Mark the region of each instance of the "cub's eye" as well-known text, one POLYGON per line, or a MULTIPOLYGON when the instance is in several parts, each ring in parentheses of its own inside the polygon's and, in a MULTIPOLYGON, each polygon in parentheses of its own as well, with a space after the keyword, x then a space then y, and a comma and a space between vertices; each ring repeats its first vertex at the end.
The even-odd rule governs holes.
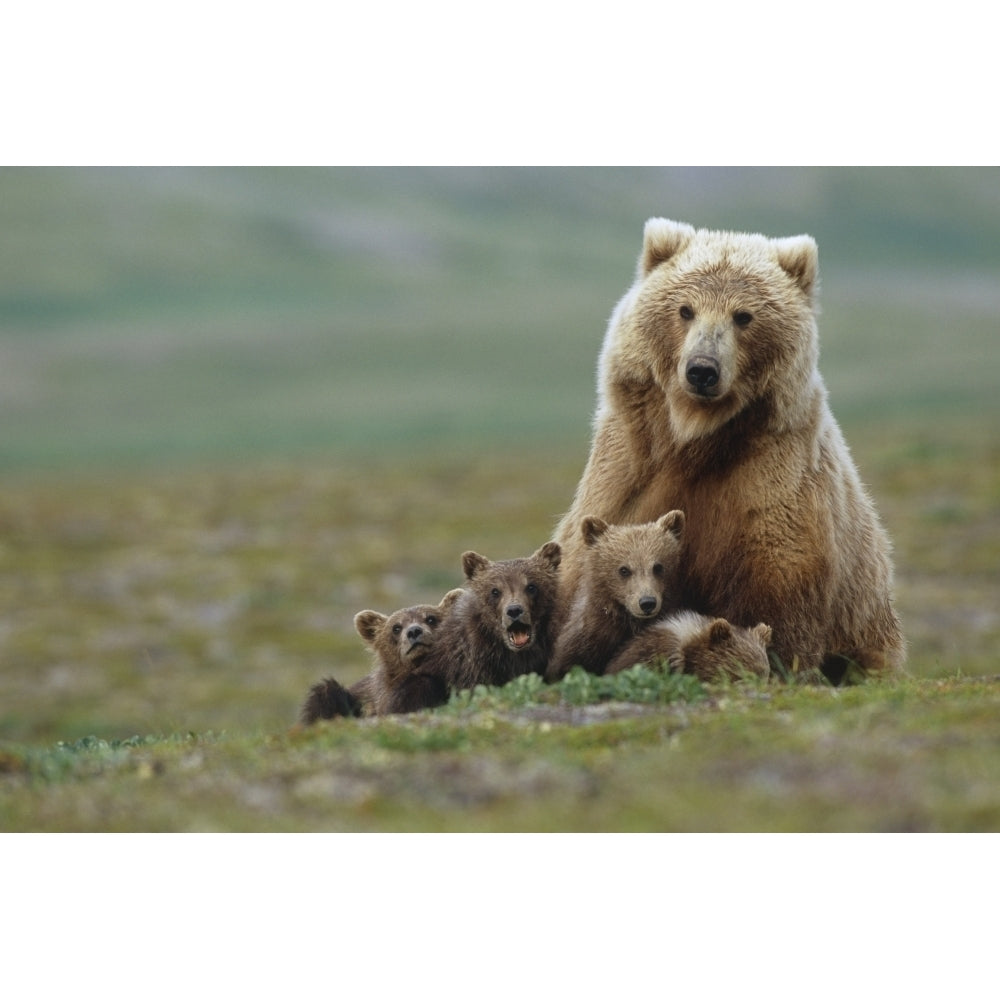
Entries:
POLYGON ((402 631, 402 626, 399 622, 392 627, 392 634, 397 637, 402 631))
POLYGON ((624 579, 629 578, 632 574, 630 568, 626 566, 621 566, 618 571, 620 576, 624 579))
POLYGON ((753 318, 751 313, 744 311, 737 311, 733 316, 734 321, 738 327, 747 327, 751 322, 753 318))
POLYGON ((526 592, 529 596, 533 596, 537 595, 538 591, 537 585, 533 583, 529 583, 526 587, 526 592))
POLYGON ((689 321, 694 318, 694 310, 688 305, 680 306, 679 313, 682 319, 689 321))
POLYGON ((425 623, 429 626, 433 628, 438 624, 439 620, 436 616, 432 615, 428 615, 425 619, 425 623))
POLYGON ((662 564, 657 563, 653 565, 652 570, 653 574, 657 577, 661 577, 664 573, 664 568, 662 564))
POLYGON ((499 599, 501 595, 501 591, 497 588, 494 587, 491 591, 491 595, 493 599, 499 599))

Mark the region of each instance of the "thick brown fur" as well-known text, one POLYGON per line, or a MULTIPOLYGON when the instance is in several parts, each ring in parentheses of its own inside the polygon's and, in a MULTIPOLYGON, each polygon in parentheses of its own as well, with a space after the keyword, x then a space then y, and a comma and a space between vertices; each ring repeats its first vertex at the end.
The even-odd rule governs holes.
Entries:
POLYGON ((681 540, 685 517, 682 511, 676 509, 649 523, 638 525, 610 525, 599 517, 584 517, 581 527, 584 549, 584 568, 577 591, 569 599, 569 606, 559 612, 560 631, 546 675, 547 681, 557 681, 575 664, 593 673, 602 673, 616 650, 663 614, 678 607, 681 540))
POLYGON ((408 712, 445 703, 448 698, 448 691, 441 677, 423 670, 423 664, 438 638, 442 623, 446 621, 462 594, 460 588, 447 593, 439 605, 419 605, 399 610, 388 616, 373 610, 359 611, 354 620, 356 630, 372 651, 374 664, 370 673, 347 689, 330 677, 312 687, 300 712, 300 724, 307 725, 337 716, 381 715, 408 712))
POLYGON ((750 629, 738 627, 721 618, 713 618, 688 611, 681 611, 654 624, 624 646, 608 665, 606 673, 614 674, 640 663, 652 666, 662 663, 672 672, 692 674, 700 680, 708 682, 745 679, 752 677, 767 679, 770 672, 767 647, 772 637, 772 629, 767 624, 759 624, 750 629))
POLYGON ((550 541, 529 557, 493 562, 471 550, 463 554, 462 563, 466 578, 464 592, 439 632, 434 648, 425 661, 425 669, 443 679, 449 689, 465 689, 480 685, 503 685, 518 676, 532 672, 543 673, 553 650, 553 619, 558 593, 558 569, 561 557, 560 546, 550 541))
POLYGON ((597 515, 612 523, 643 523, 677 507, 686 511, 682 565, 682 605, 747 628, 764 620, 773 626, 773 650, 787 670, 839 680, 851 661, 867 672, 892 672, 904 664, 905 646, 893 604, 890 545, 829 407, 819 368, 814 300, 818 279, 817 247, 809 236, 770 240, 764 236, 700 230, 662 218, 647 221, 636 281, 612 314, 599 363, 599 396, 591 453, 571 507, 556 533, 564 551, 564 581, 574 591, 584 572, 583 517, 597 515))

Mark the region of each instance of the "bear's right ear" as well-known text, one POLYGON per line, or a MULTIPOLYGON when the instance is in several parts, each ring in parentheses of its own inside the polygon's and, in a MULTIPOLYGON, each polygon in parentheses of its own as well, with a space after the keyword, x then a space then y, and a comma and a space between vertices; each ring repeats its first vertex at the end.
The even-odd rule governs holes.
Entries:
POLYGON ((439 610, 442 614, 448 612, 459 598, 466 592, 460 588, 456 588, 448 592, 442 599, 438 607, 439 610))
POLYGON ((772 639, 772 627, 764 623, 760 623, 752 628, 752 632, 765 646, 769 645, 772 639))
POLYGON ((373 643, 380 629, 388 619, 388 616, 372 610, 366 610, 358 613, 354 619, 355 628, 361 637, 368 643, 373 643))
POLYGON ((711 623, 709 631, 709 641, 711 645, 723 642, 729 639, 732 634, 732 627, 728 621, 721 618, 717 618, 711 623))
POLYGON ((608 523, 599 517, 593 516, 589 516, 584 518, 581 524, 581 529, 582 535, 585 545, 589 547, 594 545, 601 536, 606 533, 609 527, 608 523))
POLYGON ((680 538, 685 524, 685 516, 682 510, 677 509, 669 512, 658 519, 657 523, 661 529, 672 534, 677 538, 680 538))
POLYGON ((483 556, 473 551, 467 551, 462 556, 462 565, 467 579, 471 581, 476 575, 489 567, 490 561, 483 556))
POLYGON ((818 249, 815 240, 807 235, 772 240, 779 265, 795 282, 808 300, 812 300, 818 276, 818 249))
POLYGON ((644 278, 656 267, 683 250, 695 235, 695 229, 688 224, 675 222, 667 219, 653 217, 645 222, 642 254, 640 258, 639 277, 644 278))

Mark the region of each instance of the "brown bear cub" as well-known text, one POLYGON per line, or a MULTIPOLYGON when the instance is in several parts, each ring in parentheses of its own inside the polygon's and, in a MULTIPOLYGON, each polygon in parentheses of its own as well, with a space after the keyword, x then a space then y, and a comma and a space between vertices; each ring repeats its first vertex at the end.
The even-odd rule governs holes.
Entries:
POLYGON ((434 647, 424 662, 423 670, 441 678, 449 690, 471 688, 479 684, 500 686, 523 674, 544 672, 553 648, 554 632, 552 624, 558 595, 558 569, 561 558, 560 546, 550 541, 529 557, 493 562, 471 550, 463 554, 462 563, 466 578, 465 589, 438 633, 434 647))
POLYGON ((738 680, 750 677, 769 678, 770 670, 767 649, 772 637, 771 627, 762 623, 750 629, 738 627, 721 618, 713 618, 690 611, 681 611, 656 623, 623 647, 607 666, 606 674, 614 674, 640 663, 652 666, 662 661, 671 672, 692 674, 702 681, 738 680))
POLYGON ((423 670, 423 664, 437 639, 440 627, 451 612, 463 591, 456 589, 447 593, 439 605, 420 605, 399 610, 388 616, 372 610, 359 611, 354 620, 356 630, 373 652, 375 665, 369 674, 347 689, 330 677, 312 687, 300 712, 300 722, 305 725, 337 716, 381 715, 413 711, 446 703, 448 692, 442 679, 423 670))
POLYGON ((560 614, 562 626, 546 675, 546 681, 558 681, 576 664, 597 675, 603 673, 610 659, 621 646, 662 615, 678 606, 681 540, 685 519, 683 511, 673 510, 653 522, 637 525, 610 525, 599 517, 584 517, 581 528, 584 545, 584 567, 574 599, 560 614))

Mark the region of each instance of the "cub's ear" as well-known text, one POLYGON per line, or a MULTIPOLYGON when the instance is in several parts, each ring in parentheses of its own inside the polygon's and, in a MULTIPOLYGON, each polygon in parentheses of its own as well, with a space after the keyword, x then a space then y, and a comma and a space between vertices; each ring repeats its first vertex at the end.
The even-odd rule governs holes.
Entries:
POLYGON ((448 612, 459 598, 464 594, 464 590, 459 587, 448 592, 443 598, 437 609, 443 614, 448 612))
POLYGON ((798 236, 772 240, 779 265, 796 283, 808 300, 812 300, 818 278, 818 248, 814 239, 806 234, 798 236))
POLYGON ((761 623, 753 627, 752 632, 765 646, 770 644, 772 637, 772 628, 768 624, 761 623))
POLYGON ((487 558, 473 551, 468 551, 462 554, 462 564, 466 579, 471 580, 477 575, 489 567, 491 563, 487 558))
POLYGON ((728 621, 721 618, 717 618, 711 624, 709 630, 709 641, 711 645, 723 642, 729 639, 732 634, 732 627, 728 621))
POLYGON ((681 510, 677 509, 669 512, 658 519, 657 523, 665 532, 669 532, 679 539, 684 529, 685 521, 685 513, 681 510))
POLYGON ((537 558, 548 562, 552 569, 557 569, 560 565, 562 553, 559 544, 553 541, 547 543, 534 553, 532 558, 537 558))
POLYGON ((586 516, 581 523, 581 528, 582 536, 586 546, 593 546, 600 537, 608 530, 609 526, 607 522, 600 518, 595 516, 586 516))
POLYGON ((654 217, 647 220, 644 229, 643 247, 639 263, 639 278, 643 278, 655 268, 685 248, 695 234, 694 228, 688 224, 676 222, 667 219, 654 217))
POLYGON ((373 643, 378 633, 389 617, 374 610, 366 610, 358 613, 354 619, 355 628, 364 641, 368 643, 373 643))

